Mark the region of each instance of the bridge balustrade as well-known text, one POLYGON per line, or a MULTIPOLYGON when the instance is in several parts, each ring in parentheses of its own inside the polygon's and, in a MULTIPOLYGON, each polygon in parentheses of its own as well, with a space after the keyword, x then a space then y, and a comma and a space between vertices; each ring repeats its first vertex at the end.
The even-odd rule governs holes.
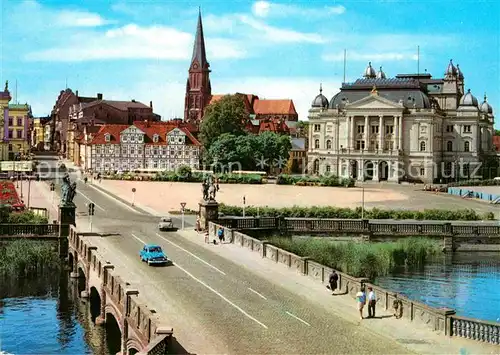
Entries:
POLYGON ((59 224, 0 224, 0 235, 9 235, 13 236, 20 235, 33 235, 42 236, 55 235, 59 233, 59 224))

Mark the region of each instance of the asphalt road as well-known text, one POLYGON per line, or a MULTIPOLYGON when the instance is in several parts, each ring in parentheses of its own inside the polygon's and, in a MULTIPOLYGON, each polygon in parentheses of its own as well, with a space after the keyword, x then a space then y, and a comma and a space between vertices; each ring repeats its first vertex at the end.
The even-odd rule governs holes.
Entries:
MULTIPOLYGON (((102 232, 121 234, 98 239, 100 245, 105 243, 110 251, 108 255, 116 257, 117 270, 127 280, 127 275, 118 267, 120 262, 135 274, 143 288, 140 292, 150 298, 157 294, 154 306, 160 309, 172 309, 164 314, 182 345, 183 335, 200 329, 200 344, 191 344, 185 348, 200 353, 205 353, 209 350, 201 346, 203 342, 219 344, 214 351, 235 354, 261 353, 274 354, 344 354, 348 353, 393 354, 410 353, 407 349, 394 341, 375 334, 358 325, 339 318, 317 305, 253 273, 249 270, 189 241, 175 232, 158 232, 157 227, 158 218, 144 214, 139 214, 129 207, 80 182, 75 200, 77 207, 77 216, 84 217, 87 212, 87 204, 92 201, 96 206, 92 224, 102 232), (161 245, 175 265, 164 267, 149 267, 140 261, 138 254, 144 242, 161 245), (185 329, 188 320, 193 320, 193 329, 185 329)), ((174 222, 180 224, 178 217, 174 222)), ((86 223, 84 218, 79 223, 86 223)))

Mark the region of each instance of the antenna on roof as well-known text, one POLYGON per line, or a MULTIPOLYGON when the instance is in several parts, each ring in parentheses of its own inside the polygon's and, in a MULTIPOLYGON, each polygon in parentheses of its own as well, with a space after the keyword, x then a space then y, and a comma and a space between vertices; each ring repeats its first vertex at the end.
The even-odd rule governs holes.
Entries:
POLYGON ((345 83, 346 79, 346 49, 344 49, 344 61, 343 76, 343 83, 345 83))

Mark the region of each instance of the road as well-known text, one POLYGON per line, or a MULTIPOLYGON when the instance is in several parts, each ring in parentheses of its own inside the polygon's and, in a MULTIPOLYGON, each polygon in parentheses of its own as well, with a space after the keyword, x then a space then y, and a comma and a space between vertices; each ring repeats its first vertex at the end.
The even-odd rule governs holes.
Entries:
POLYGON ((347 353, 397 354, 410 353, 406 348, 392 340, 380 336, 354 323, 347 321, 327 312, 321 307, 300 296, 253 273, 248 269, 190 241, 174 232, 157 233, 158 217, 142 214, 87 185, 80 182, 75 202, 77 206, 78 229, 87 229, 87 203, 92 202, 96 205, 93 226, 103 233, 121 233, 118 235, 95 239, 95 244, 116 267, 117 271, 133 284, 139 284, 140 295, 150 300, 173 328, 178 341, 188 352, 245 354, 250 353, 294 354, 347 353), (138 253, 143 243, 152 243, 161 245, 175 264, 167 267, 149 267, 139 260, 138 253))

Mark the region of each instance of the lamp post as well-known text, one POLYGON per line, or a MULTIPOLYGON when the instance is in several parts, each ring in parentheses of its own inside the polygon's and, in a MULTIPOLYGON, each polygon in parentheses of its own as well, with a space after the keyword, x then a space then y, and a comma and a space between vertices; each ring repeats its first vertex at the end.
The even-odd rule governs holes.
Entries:
POLYGON ((135 196, 136 188, 132 188, 132 195, 133 193, 132 200, 132 204, 130 205, 134 206, 135 202, 135 196))
POLYGON ((31 181, 31 177, 28 176, 27 178, 28 182, 28 195, 27 206, 29 210, 30 207, 30 197, 31 181))
POLYGON ((52 196, 52 205, 54 205, 55 188, 55 185, 53 181, 50 185, 50 189, 52 196))
POLYGON ((184 223, 185 219, 184 218, 185 214, 185 210, 186 202, 182 202, 180 203, 181 207, 181 230, 184 230, 184 223))
POLYGON ((243 217, 245 217, 245 212, 246 200, 245 196, 243 196, 243 217))

